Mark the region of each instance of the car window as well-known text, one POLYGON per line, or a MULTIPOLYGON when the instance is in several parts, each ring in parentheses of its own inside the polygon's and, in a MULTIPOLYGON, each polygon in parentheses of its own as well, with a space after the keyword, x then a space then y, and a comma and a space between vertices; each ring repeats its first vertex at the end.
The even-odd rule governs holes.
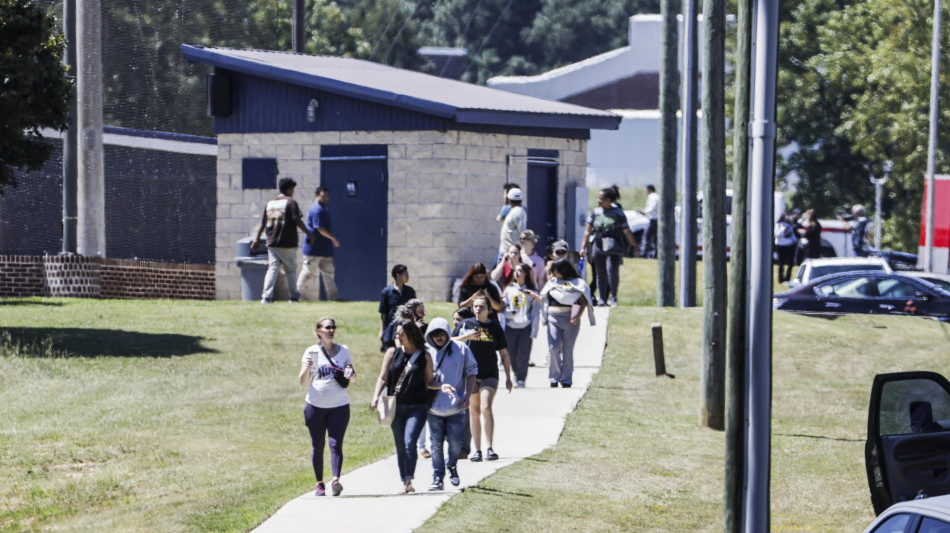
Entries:
POLYGON ((911 514, 905 513, 899 513, 890 517, 873 529, 873 533, 903 533, 912 516, 911 514))
POLYGON ((950 523, 945 522, 931 517, 924 517, 917 531, 919 533, 950 533, 950 523))
POLYGON ((875 283, 866 277, 862 277, 852 278, 848 278, 834 281, 820 285, 817 289, 819 293, 827 297, 858 298, 867 298, 877 296, 877 288, 875 283))
POLYGON ((879 430, 881 435, 893 435, 921 433, 950 429, 950 396, 937 382, 927 379, 908 379, 885 383, 882 390, 879 417, 879 430))
POLYGON ((946 280, 942 278, 934 278, 923 276, 921 278, 945 290, 946 291, 950 291, 950 281, 946 280))
POLYGON ((913 298, 920 289, 916 286, 906 281, 898 279, 881 279, 878 283, 878 291, 881 296, 887 298, 913 298))

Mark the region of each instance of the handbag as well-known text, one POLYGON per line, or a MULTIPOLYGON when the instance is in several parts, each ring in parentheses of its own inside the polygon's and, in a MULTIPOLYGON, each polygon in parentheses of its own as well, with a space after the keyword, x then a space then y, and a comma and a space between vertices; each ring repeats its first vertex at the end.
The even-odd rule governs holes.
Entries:
POLYGON ((327 360, 332 370, 332 374, 334 379, 341 387, 346 388, 348 387, 350 380, 346 378, 344 370, 337 367, 333 364, 333 362, 323 346, 320 345, 321 352, 327 360))
POLYGON ((407 375, 409 369, 414 363, 414 359, 407 362, 397 382, 391 395, 381 396, 377 404, 377 412, 378 422, 382 427, 390 426, 394 418, 396 409, 396 397, 399 393, 402 385, 407 375))

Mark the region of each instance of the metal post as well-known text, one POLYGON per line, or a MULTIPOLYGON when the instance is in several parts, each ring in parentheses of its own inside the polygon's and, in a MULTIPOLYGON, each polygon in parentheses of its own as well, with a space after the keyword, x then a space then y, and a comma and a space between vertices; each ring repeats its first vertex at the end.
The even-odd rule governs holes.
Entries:
POLYGON ((86 256, 106 257, 104 161, 103 146, 102 48, 101 43, 101 0, 78 0, 77 5, 77 127, 78 132, 77 147, 79 162, 77 176, 77 253, 86 256))
MULTIPOLYGON (((928 158, 926 180, 926 225, 925 258, 924 269, 929 272, 934 272, 933 252, 934 240, 934 209, 935 187, 934 176, 936 172, 937 125, 939 110, 939 74, 941 19, 941 0, 934 0, 932 51, 932 70, 930 100, 930 112, 928 158)), ((944 271, 945 267, 940 270, 944 271)))
POLYGON ((304 0, 294 0, 292 11, 292 22, 293 44, 292 42, 293 51, 299 53, 303 53, 305 48, 304 43, 305 36, 304 27, 304 4, 305 4, 304 0))
MULTIPOLYGON (((76 253, 77 249, 77 98, 74 87, 72 100, 69 105, 68 118, 68 127, 63 138, 62 150, 63 158, 63 236, 62 253, 76 253)), ((66 65, 69 69, 69 76, 75 81, 77 68, 76 57, 76 0, 64 0, 64 13, 63 22, 66 41, 66 53, 64 59, 66 65)))
POLYGON ((752 141, 750 184, 750 260, 748 333, 749 337, 748 394, 746 403, 748 411, 747 455, 748 465, 745 497, 743 531, 754 533, 770 530, 769 494, 770 490, 771 354, 772 312, 771 308, 772 270, 773 185, 776 126, 775 122, 779 4, 779 0, 756 0, 755 15, 755 47, 753 73, 751 137, 752 141))
POLYGON ((680 294, 679 303, 680 307, 693 307, 696 303, 696 211, 696 169, 697 165, 696 146, 697 131, 696 126, 697 74, 696 61, 697 49, 696 38, 697 30, 696 25, 697 11, 696 0, 683 0, 683 58, 681 66, 682 72, 682 105, 681 155, 682 187, 680 227, 680 294))
POLYGON ((888 181, 890 172, 893 168, 893 163, 887 160, 882 166, 884 173, 884 178, 875 178, 872 173, 870 177, 871 182, 875 185, 875 211, 874 234, 874 248, 880 250, 881 246, 882 203, 882 192, 883 184, 888 181))

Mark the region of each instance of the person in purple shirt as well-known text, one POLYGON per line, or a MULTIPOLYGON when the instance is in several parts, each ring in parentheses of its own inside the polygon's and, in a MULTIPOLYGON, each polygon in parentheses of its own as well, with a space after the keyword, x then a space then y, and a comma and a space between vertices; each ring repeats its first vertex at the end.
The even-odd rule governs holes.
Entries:
POLYGON ((340 247, 340 242, 331 232, 331 226, 330 215, 327 209, 329 202, 329 189, 323 185, 316 188, 314 204, 309 209, 305 224, 315 237, 313 244, 306 242, 303 247, 303 266, 296 284, 299 290, 312 278, 319 280, 322 278, 328 300, 334 301, 339 299, 339 295, 335 280, 335 270, 333 262, 333 247, 340 247))

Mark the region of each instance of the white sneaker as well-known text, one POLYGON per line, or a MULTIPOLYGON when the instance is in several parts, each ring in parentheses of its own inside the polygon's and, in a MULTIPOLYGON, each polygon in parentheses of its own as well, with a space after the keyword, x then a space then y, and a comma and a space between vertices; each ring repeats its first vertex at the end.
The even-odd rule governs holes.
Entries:
POLYGON ((524 388, 525 386, 525 382, 522 380, 520 380, 516 382, 516 387, 519 388, 524 388))

